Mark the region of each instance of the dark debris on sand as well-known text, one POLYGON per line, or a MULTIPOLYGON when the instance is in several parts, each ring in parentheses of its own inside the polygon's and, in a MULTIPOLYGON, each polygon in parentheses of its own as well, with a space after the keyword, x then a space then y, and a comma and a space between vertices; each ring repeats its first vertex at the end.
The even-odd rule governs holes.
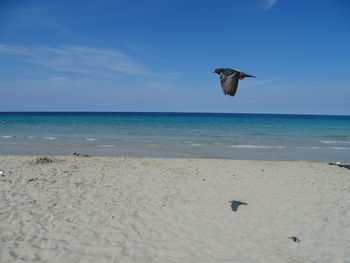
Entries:
POLYGON ((329 163, 327 164, 337 166, 343 168, 350 169, 350 164, 343 164, 339 162, 334 162, 336 163, 329 163))
POLYGON ((38 157, 35 161, 36 164, 53 163, 54 161, 54 160, 46 156, 44 157, 38 157))
POLYGON ((300 241, 300 239, 298 237, 294 236, 292 237, 288 237, 288 239, 290 239, 297 243, 301 242, 300 241))
POLYGON ((74 152, 73 151, 72 156, 83 157, 89 157, 91 156, 87 154, 83 154, 74 152))

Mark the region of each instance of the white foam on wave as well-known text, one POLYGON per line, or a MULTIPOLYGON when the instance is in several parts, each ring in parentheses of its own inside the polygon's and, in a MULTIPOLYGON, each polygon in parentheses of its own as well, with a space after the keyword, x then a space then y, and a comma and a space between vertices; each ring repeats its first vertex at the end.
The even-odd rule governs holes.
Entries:
POLYGON ((4 138, 12 138, 16 136, 13 135, 7 135, 3 136, 0 137, 4 138))
POLYGON ((241 148, 245 149, 243 148, 250 149, 280 149, 287 148, 287 146, 273 146, 257 145, 231 145, 228 147, 235 148, 241 148))
POLYGON ((349 150, 350 152, 350 147, 320 147, 317 146, 313 147, 309 147, 313 149, 330 150, 328 149, 335 150, 349 150))
POLYGON ((350 148, 348 147, 331 147, 332 149, 337 150, 349 150, 350 152, 350 148))
POLYGON ((44 137, 44 139, 51 140, 58 139, 55 137, 44 137))
POLYGON ((109 148, 116 147, 116 145, 97 145, 100 147, 109 148))
POLYGON ((350 142, 346 141, 329 141, 325 140, 323 141, 319 141, 326 144, 350 144, 350 142))
POLYGON ((98 139, 92 138, 84 138, 88 141, 96 141, 98 139))
POLYGON ((36 137, 32 136, 28 136, 29 139, 34 139, 36 137))
POLYGON ((250 149, 276 149, 295 148, 303 149, 326 150, 350 150, 350 147, 331 147, 313 146, 309 146, 311 147, 305 146, 288 146, 290 147, 284 146, 275 146, 257 145, 230 145, 229 147, 233 148, 250 149))

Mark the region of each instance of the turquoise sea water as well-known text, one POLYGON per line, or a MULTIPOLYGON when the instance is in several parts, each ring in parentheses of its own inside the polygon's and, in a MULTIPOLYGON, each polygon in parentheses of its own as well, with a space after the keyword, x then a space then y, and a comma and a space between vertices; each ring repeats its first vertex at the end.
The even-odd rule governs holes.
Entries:
POLYGON ((350 161, 350 116, 283 115, 257 114, 222 114, 188 113, 0 113, 0 120, 7 120, 8 124, 0 124, 0 154, 69 154, 73 152, 79 152, 94 155, 143 157, 170 157, 203 158, 252 159, 269 160, 307 160, 330 161, 350 161))

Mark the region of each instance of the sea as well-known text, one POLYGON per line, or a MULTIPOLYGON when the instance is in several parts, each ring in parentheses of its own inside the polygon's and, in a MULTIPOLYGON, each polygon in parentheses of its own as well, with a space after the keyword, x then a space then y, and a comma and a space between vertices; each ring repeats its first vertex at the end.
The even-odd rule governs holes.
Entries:
POLYGON ((335 162, 350 162, 350 116, 298 115, 215 113, 175 113, 131 112, 0 112, 0 155, 67 155, 75 152, 97 156, 186 158, 209 158, 263 160, 306 160, 335 162), (4 119, 8 123, 1 123, 4 119))

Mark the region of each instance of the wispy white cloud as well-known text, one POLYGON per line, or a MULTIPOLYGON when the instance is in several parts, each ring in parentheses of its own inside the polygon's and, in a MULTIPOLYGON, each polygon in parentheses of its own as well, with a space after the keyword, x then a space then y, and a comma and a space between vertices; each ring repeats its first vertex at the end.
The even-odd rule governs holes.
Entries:
POLYGON ((152 74, 146 69, 127 55, 117 50, 96 48, 81 46, 68 46, 60 48, 44 47, 32 47, 0 45, 0 53, 10 56, 14 59, 38 65, 57 71, 62 71, 87 74, 99 75, 104 76, 116 73, 128 74, 146 76, 152 74))
POLYGON ((270 10, 268 9, 272 8, 273 4, 274 6, 277 1, 278 0, 276 0, 263 0, 265 3, 265 10, 270 10))

